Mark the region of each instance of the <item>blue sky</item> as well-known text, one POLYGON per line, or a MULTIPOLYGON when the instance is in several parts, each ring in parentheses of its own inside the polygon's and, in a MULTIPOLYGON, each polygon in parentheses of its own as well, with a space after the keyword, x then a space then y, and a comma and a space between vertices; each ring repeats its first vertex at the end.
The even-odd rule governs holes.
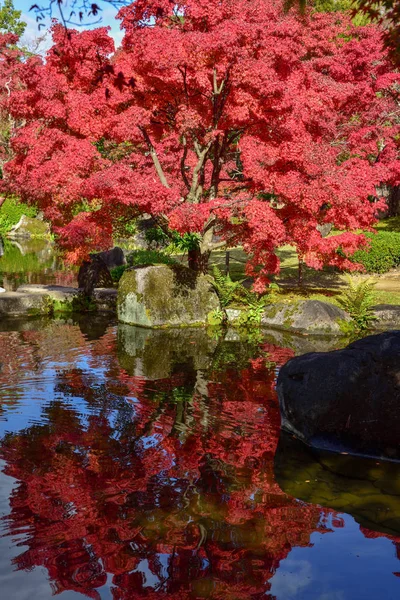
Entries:
MULTIPOLYGON (((14 0, 14 4, 15 8, 22 11, 23 20, 28 24, 24 36, 25 40, 29 42, 40 35, 43 35, 44 29, 39 32, 35 18, 36 16, 34 12, 29 12, 29 9, 35 2, 46 7, 48 0, 14 0)), ((122 38, 122 33, 120 29, 120 22, 115 17, 117 13, 117 9, 105 2, 101 2, 100 5, 103 9, 101 15, 103 21, 95 26, 111 26, 111 34, 118 46, 122 38)), ((50 39, 47 39, 45 43, 42 46, 42 50, 50 45, 50 39)), ((50 25, 47 21, 46 26, 50 25)), ((53 17, 57 17, 56 13, 53 17)), ((68 13, 67 8, 65 13, 68 13)))

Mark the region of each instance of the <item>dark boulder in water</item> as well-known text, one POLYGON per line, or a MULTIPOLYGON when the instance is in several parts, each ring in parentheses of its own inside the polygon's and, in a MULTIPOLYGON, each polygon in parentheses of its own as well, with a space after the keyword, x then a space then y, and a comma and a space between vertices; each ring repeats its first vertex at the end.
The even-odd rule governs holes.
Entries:
POLYGON ((360 339, 341 350, 324 353, 310 353, 289 360, 279 373, 277 388, 281 409, 282 427, 312 447, 329 449, 334 451, 400 460, 400 331, 392 331, 360 339))

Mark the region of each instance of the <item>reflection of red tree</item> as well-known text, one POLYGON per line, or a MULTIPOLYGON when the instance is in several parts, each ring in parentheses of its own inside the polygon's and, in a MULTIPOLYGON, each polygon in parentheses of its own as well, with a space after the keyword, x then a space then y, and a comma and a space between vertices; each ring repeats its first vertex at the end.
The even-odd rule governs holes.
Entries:
POLYGON ((293 545, 307 546, 312 532, 328 530, 319 508, 300 503, 282 493, 274 481, 271 461, 276 448, 279 423, 278 409, 273 391, 274 372, 259 361, 239 370, 228 368, 208 375, 205 387, 198 382, 204 374, 183 371, 157 383, 122 375, 117 382, 118 362, 112 358, 102 362, 101 356, 107 343, 109 357, 113 339, 108 337, 101 348, 97 342, 88 347, 88 365, 102 364, 113 383, 99 385, 90 371, 72 370, 60 373, 57 390, 71 400, 68 404, 54 401, 47 408, 41 424, 6 437, 0 454, 7 464, 5 472, 21 481, 11 498, 11 512, 8 518, 9 533, 14 536, 24 532, 27 549, 14 560, 17 569, 46 566, 55 593, 71 589, 98 599, 97 589, 111 581, 113 597, 117 600, 165 597, 182 600, 207 593, 214 598, 261 598, 269 589, 269 580, 293 545), (86 408, 83 416, 74 406, 73 398, 84 398, 86 408))

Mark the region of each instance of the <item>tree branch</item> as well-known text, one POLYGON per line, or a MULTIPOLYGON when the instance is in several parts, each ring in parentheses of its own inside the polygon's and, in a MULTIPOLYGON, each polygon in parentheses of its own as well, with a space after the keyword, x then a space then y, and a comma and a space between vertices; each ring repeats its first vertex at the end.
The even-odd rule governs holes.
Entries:
POLYGON ((184 134, 182 137, 182 143, 184 147, 184 149, 180 164, 181 174, 185 185, 190 192, 191 187, 188 179, 186 173, 186 165, 185 163, 188 151, 187 146, 186 136, 184 134))
POLYGON ((168 183, 163 170, 156 151, 144 126, 140 126, 138 127, 142 134, 148 147, 151 156, 158 176, 161 182, 164 187, 169 188, 170 187, 168 183))
POLYGON ((192 177, 192 181, 189 193, 187 197, 187 201, 192 203, 196 203, 198 202, 202 192, 202 186, 199 186, 199 174, 202 168, 207 154, 212 144, 211 140, 205 147, 201 149, 199 144, 198 144, 197 140, 194 140, 194 144, 197 156, 198 156, 198 161, 196 165, 193 170, 192 177))

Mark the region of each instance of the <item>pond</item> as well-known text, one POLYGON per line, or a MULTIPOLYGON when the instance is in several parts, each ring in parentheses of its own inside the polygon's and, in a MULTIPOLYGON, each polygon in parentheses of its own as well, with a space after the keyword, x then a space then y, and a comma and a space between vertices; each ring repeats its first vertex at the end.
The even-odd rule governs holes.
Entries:
POLYGON ((37 239, 12 241, 0 239, 0 286, 9 291, 15 291, 20 285, 29 284, 53 284, 69 286, 76 286, 77 269, 69 265, 65 265, 60 255, 52 244, 45 240, 37 239))
POLYGON ((221 339, 202 330, 151 331, 84 316, 80 321, 37 320, 1 323, 0 337, 0 586, 2 597, 16 600, 47 599, 58 593, 63 600, 82 598, 125 600, 139 598, 181 600, 199 598, 243 600, 354 600, 399 599, 400 589, 400 466, 338 456, 314 455, 279 433, 279 412, 274 387, 278 367, 293 355, 290 345, 265 336, 244 341, 234 334, 221 339))

